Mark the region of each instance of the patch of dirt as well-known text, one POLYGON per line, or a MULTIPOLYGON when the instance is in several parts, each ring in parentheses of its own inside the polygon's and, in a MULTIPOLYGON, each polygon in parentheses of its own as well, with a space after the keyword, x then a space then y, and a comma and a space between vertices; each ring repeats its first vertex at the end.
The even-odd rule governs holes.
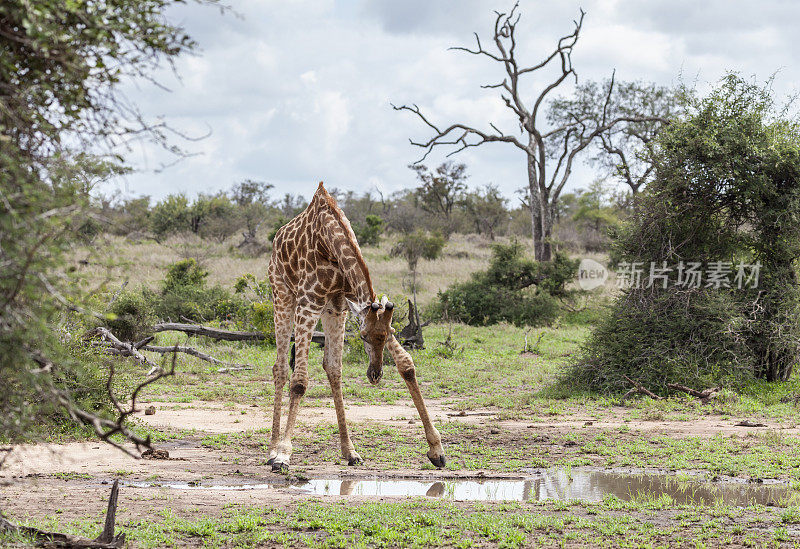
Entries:
MULTIPOLYGON (((231 503, 288 507, 308 497, 291 488, 288 480, 272 473, 266 463, 264 431, 251 439, 236 438, 237 444, 224 444, 218 449, 201 446, 203 436, 257 431, 270 428, 272 407, 200 401, 184 404, 148 401, 136 415, 140 422, 159 429, 195 429, 202 434, 156 445, 169 452, 169 459, 136 459, 102 443, 39 444, 16 447, 0 470, 0 507, 18 518, 29 516, 42 518, 58 513, 62 520, 103 514, 111 483, 116 477, 126 482, 200 482, 204 484, 240 484, 244 481, 276 483, 273 488, 241 491, 202 491, 201 498, 196 491, 124 485, 119 496, 124 519, 149 518, 163 506, 185 513, 214 513, 231 503), (152 404, 157 413, 145 416, 144 409, 152 404)), ((456 443, 498 452, 495 460, 503 460, 502 448, 519 448, 525 445, 554 459, 577 452, 564 444, 566 435, 577 432, 592 434, 625 426, 631 431, 617 435, 622 439, 646 434, 665 434, 676 437, 727 435, 740 437, 773 429, 788 435, 798 435, 800 430, 772 424, 765 428, 735 426, 742 419, 708 415, 691 421, 643 420, 624 420, 630 409, 615 407, 598 418, 581 411, 549 417, 544 421, 498 420, 497 410, 477 409, 460 413, 433 399, 427 405, 435 422, 456 422, 485 427, 444 434, 445 448, 456 443)), ((313 428, 322 424, 336 425, 334 407, 302 406, 296 435, 310 438, 296 446, 291 473, 320 478, 370 478, 377 473, 388 478, 415 478, 431 480, 450 478, 519 478, 519 474, 494 473, 494 461, 488 462, 483 472, 422 469, 428 462, 421 454, 408 461, 408 466, 387 470, 379 463, 350 469, 338 457, 338 437, 315 443, 313 428)), ((351 405, 346 409, 349 423, 387 423, 416 439, 423 440, 422 427, 412 403, 403 401, 390 405, 351 405)), ((451 462, 458 464, 459 455, 447 454, 451 462)), ((355 441, 363 446, 370 441, 355 441)))

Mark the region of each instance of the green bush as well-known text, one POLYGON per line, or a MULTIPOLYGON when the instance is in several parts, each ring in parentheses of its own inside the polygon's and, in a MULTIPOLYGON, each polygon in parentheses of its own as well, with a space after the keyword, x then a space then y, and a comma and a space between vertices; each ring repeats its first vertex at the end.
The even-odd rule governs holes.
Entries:
POLYGON ((106 321, 106 326, 119 338, 124 341, 137 341, 145 337, 156 320, 151 303, 145 296, 143 289, 132 291, 123 291, 111 305, 109 312, 113 317, 106 321))
POLYGON ((151 229, 156 236, 161 237, 173 233, 187 231, 191 230, 191 215, 188 198, 182 194, 176 195, 169 195, 153 207, 150 213, 150 225, 151 229))
POLYGON ((567 295, 566 284, 576 276, 577 261, 568 259, 565 255, 557 253, 552 262, 539 263, 525 256, 521 244, 515 243, 508 245, 493 245, 493 254, 488 271, 474 273, 469 281, 451 286, 439 294, 436 309, 438 315, 445 315, 471 325, 490 325, 505 321, 518 325, 543 325, 551 323, 559 315, 559 305, 556 298, 567 295))
POLYGON ((198 265, 194 258, 188 258, 169 265, 163 285, 164 294, 165 293, 184 287, 204 287, 207 278, 209 273, 198 265))
POLYGON ((255 328, 263 333, 266 337, 267 342, 275 344, 274 307, 272 301, 263 301, 261 302, 254 302, 250 304, 249 319, 252 324, 255 328))
POLYGON ((365 223, 353 225, 353 230, 359 244, 364 245, 377 246, 380 242, 381 235, 384 229, 385 224, 382 218, 376 215, 371 214, 366 216, 365 223))

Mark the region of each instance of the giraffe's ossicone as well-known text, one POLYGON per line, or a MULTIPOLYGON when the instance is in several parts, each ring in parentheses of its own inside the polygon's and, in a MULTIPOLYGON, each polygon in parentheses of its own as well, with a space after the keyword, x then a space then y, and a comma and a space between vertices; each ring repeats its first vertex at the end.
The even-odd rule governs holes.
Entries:
POLYGON ((359 321, 359 333, 369 357, 367 377, 374 385, 381 380, 384 348, 388 350, 407 386, 422 421, 429 446, 428 457, 435 466, 444 467, 445 461, 440 434, 431 422, 417 383, 413 360, 396 339, 391 324, 393 305, 387 298, 377 299, 367 267, 350 224, 335 200, 320 184, 307 208, 276 233, 268 268, 274 303, 276 359, 273 369, 275 388, 274 411, 268 462, 274 471, 288 470, 292 447, 291 438, 300 403, 308 385, 308 357, 312 334, 317 321, 321 320, 325 336, 323 366, 331 386, 337 417, 342 453, 350 466, 363 462, 354 448, 347 429, 341 385, 342 357, 346 320, 349 309, 359 321), (280 434, 283 389, 288 379, 289 383, 289 408, 282 438, 280 434), (295 343, 294 366, 290 379, 289 350, 293 327, 295 343))

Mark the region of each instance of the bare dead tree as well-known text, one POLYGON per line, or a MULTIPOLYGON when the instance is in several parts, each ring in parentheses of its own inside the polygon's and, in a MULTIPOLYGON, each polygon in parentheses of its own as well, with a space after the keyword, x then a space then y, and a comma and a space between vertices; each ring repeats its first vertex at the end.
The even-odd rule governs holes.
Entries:
POLYGON ((489 123, 491 130, 485 131, 462 123, 440 126, 431 121, 416 104, 397 106, 393 105, 394 110, 411 111, 435 133, 426 141, 409 141, 414 145, 424 149, 425 153, 416 163, 424 161, 434 148, 440 146, 455 146, 447 157, 469 148, 495 142, 511 144, 524 152, 527 164, 529 205, 536 260, 549 261, 552 256, 550 243, 555 207, 561 192, 570 176, 576 156, 605 131, 623 122, 641 121, 646 117, 625 115, 612 118, 608 116, 607 108, 613 88, 613 77, 600 119, 579 117, 573 117, 560 126, 546 128, 540 123, 539 116, 549 94, 570 77, 578 78, 570 57, 581 30, 585 14, 582 9, 572 32, 560 38, 555 49, 540 62, 532 65, 521 64, 516 57, 516 30, 520 17, 517 3, 509 13, 496 12, 492 48, 485 49, 476 32, 476 48, 454 47, 450 49, 485 57, 504 66, 505 76, 501 82, 482 86, 487 89, 497 89, 506 107, 513 113, 519 124, 519 137, 503 131, 493 122, 489 123), (521 87, 521 77, 546 70, 551 66, 557 66, 556 76, 541 89, 529 96, 521 87))

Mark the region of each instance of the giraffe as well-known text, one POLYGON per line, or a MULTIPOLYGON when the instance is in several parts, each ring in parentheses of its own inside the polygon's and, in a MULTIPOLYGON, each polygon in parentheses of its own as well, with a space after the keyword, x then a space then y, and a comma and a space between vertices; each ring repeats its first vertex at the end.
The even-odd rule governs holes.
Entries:
POLYGON ((349 222, 335 200, 320 183, 308 207, 276 233, 268 268, 268 275, 273 295, 277 355, 273 370, 275 393, 272 427, 268 462, 274 472, 288 471, 292 449, 292 435, 301 401, 308 386, 308 357, 312 334, 317 321, 321 319, 325 337, 323 368, 330 384, 336 413, 342 454, 350 466, 364 462, 353 446, 346 423, 341 381, 343 343, 348 309, 359 320, 360 334, 369 358, 367 377, 372 384, 377 384, 382 376, 384 347, 388 350, 406 384, 421 420, 429 447, 427 456, 436 467, 445 467, 445 457, 439 432, 432 424, 416 379, 414 362, 409 354, 395 338, 391 323, 394 305, 384 296, 379 303, 373 288, 369 272, 349 222), (289 383, 289 407, 282 437, 280 432, 283 389, 288 379, 289 383), (289 348, 293 323, 295 340, 294 369, 289 379, 289 348))

